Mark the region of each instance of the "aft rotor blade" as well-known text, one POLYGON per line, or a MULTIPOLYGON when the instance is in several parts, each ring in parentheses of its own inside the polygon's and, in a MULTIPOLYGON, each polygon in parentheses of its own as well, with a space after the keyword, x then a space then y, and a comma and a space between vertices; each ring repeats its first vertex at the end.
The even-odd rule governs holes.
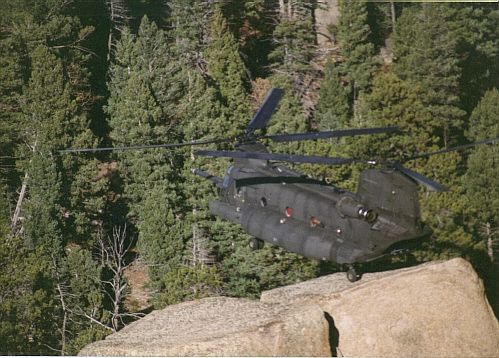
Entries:
POLYGON ((414 180, 421 185, 425 186, 428 190, 433 191, 441 192, 449 190, 448 189, 448 188, 422 175, 416 172, 404 167, 400 165, 396 165, 395 168, 401 172, 414 180))
POLYGON ((405 161, 413 160, 414 159, 425 158, 434 155, 442 154, 455 151, 459 151, 474 147, 479 145, 490 144, 494 144, 499 143, 499 138, 494 138, 492 139, 488 139, 468 144, 452 147, 432 152, 418 154, 405 159, 405 161))
POLYGON ((277 153, 248 152, 232 151, 221 151, 199 150, 194 153, 203 156, 221 157, 245 159, 272 160, 296 163, 326 164, 331 165, 339 165, 348 164, 354 162, 354 159, 344 158, 325 157, 315 156, 292 155, 277 153))
POLYGON ((58 151, 62 154, 65 153, 73 153, 96 152, 103 152, 124 151, 141 150, 145 149, 162 148, 173 148, 189 146, 206 145, 206 144, 219 143, 231 142, 231 139, 214 139, 212 140, 194 141, 179 143, 172 143, 149 145, 143 145, 120 147, 115 147, 93 148, 72 148, 58 151))
POLYGON ((265 128, 271 117, 274 111, 278 105, 284 93, 283 89, 276 88, 272 88, 268 93, 263 103, 248 125, 246 132, 249 133, 257 129, 261 129, 265 128))
POLYGON ((279 142, 311 140, 342 137, 351 136, 355 136, 376 134, 391 133, 399 131, 399 128, 396 126, 391 126, 387 127, 363 128, 328 131, 307 133, 288 134, 266 135, 261 138, 270 139, 279 142))

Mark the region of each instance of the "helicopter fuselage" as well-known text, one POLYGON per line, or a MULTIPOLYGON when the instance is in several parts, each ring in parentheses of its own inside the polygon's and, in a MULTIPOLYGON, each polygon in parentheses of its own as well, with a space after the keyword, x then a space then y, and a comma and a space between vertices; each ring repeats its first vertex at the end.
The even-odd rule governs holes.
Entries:
POLYGON ((370 169, 361 172, 357 194, 353 193, 323 182, 315 181, 285 166, 267 161, 252 159, 238 159, 228 170, 220 186, 220 199, 210 203, 210 211, 215 215, 240 225, 246 232, 254 237, 292 252, 314 259, 332 261, 341 264, 349 264, 373 260, 395 251, 405 243, 429 235, 430 230, 421 223, 418 199, 417 184, 399 172, 391 170, 370 169))

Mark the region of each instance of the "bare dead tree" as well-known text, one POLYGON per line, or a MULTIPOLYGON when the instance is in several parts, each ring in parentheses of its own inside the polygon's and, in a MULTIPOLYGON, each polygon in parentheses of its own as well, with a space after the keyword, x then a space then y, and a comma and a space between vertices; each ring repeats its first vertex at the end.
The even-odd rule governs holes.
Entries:
POLYGON ((127 317, 132 318, 139 318, 145 315, 141 313, 132 313, 124 312, 122 306, 127 294, 128 285, 125 276, 125 271, 132 262, 126 263, 126 254, 129 253, 132 246, 132 240, 127 240, 126 224, 124 227, 114 227, 111 237, 104 238, 101 234, 99 239, 101 262, 113 275, 110 279, 102 281, 105 288, 105 293, 111 301, 112 306, 111 311, 111 329, 115 332, 125 325, 124 319, 127 317))
POLYGON ((15 209, 11 220, 11 236, 16 236, 21 230, 22 232, 22 226, 19 225, 19 224, 21 220, 21 209, 26 195, 27 189, 28 173, 26 172, 23 180, 22 183, 15 209))
MULTIPOLYGON (((21 218, 22 207, 26 196, 29 177, 28 172, 25 172, 18 198, 14 212, 11 221, 11 236, 15 236, 23 232, 23 227, 19 225, 21 221, 22 217, 21 218)), ((37 140, 35 136, 34 145, 28 145, 29 149, 34 153, 36 150, 37 144, 37 140)), ((30 158, 29 165, 33 161, 30 158)))
POLYGON ((491 222, 481 224, 480 233, 487 241, 487 253, 490 259, 493 264, 495 261, 495 257, 499 251, 499 229, 492 227, 491 222))
MULTIPOLYGON (((191 239, 188 244, 188 248, 191 250, 191 255, 186 259, 191 266, 195 266, 199 265, 204 266, 209 266, 215 263, 215 259, 213 254, 209 250, 207 242, 208 242, 208 238, 205 234, 205 231, 201 228, 199 228, 197 223, 192 224, 192 235, 191 239)), ((196 210, 193 209, 194 215, 196 210)))
POLYGON ((61 346, 60 353, 63 357, 66 353, 66 339, 67 327, 69 311, 67 304, 66 298, 68 294, 68 289, 67 285, 63 282, 56 259, 54 255, 52 255, 52 264, 55 275, 57 293, 59 301, 60 301, 63 314, 63 319, 59 330, 61 337, 61 346))
POLYGON ((115 45, 116 41, 116 35, 121 32, 123 28, 127 23, 130 18, 126 5, 124 0, 106 0, 106 4, 109 12, 110 25, 108 39, 108 44, 107 61, 110 62, 112 55, 113 49, 115 45))
POLYGON ((396 14, 395 3, 394 1, 390 1, 390 7, 391 17, 392 27, 392 31, 395 35, 396 31, 396 14))

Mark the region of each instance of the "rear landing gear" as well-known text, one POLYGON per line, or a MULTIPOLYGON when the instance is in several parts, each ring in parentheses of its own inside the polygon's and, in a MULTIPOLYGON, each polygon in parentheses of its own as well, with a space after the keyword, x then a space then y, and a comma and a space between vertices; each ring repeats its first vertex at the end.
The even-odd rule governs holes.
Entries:
POLYGON ((264 241, 257 238, 251 238, 248 244, 251 250, 257 250, 262 249, 264 245, 264 241))
POLYGON ((355 282, 360 279, 361 275, 357 273, 357 272, 353 266, 349 266, 348 270, 346 273, 347 279, 351 282, 355 282))

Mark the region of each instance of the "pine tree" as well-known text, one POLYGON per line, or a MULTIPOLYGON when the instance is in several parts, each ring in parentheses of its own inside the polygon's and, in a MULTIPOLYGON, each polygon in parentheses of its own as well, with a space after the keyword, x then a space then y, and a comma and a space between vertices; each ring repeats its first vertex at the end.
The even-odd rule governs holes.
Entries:
POLYGON ((26 74, 27 70, 26 57, 21 39, 17 36, 6 36, 0 40, 0 65, 3 69, 0 73, 0 149, 1 156, 0 161, 0 181, 7 185, 7 189, 16 185, 17 173, 8 170, 15 164, 14 158, 15 147, 20 141, 20 134, 19 129, 20 117, 19 98, 22 91, 22 86, 26 84, 26 74))
POLYGON ((437 139, 433 136, 435 124, 429 110, 424 104, 421 99, 424 93, 423 88, 419 85, 414 85, 407 81, 402 80, 391 72, 380 72, 374 77, 370 94, 364 95, 362 99, 366 105, 365 112, 360 114, 354 121, 354 127, 368 127, 399 126, 402 135, 392 135, 385 137, 381 140, 380 136, 368 136, 355 138, 349 154, 355 157, 368 158, 392 158, 400 160, 407 156, 436 149, 437 139), (361 117, 363 122, 357 122, 361 117))
POLYGON ((278 23, 272 35, 275 46, 274 50, 269 54, 269 60, 272 61, 272 69, 274 74, 285 79, 300 98, 308 89, 311 83, 318 75, 311 64, 315 54, 315 37, 312 14, 313 5, 306 1, 297 1, 289 0, 280 2, 277 18, 278 23))
POLYGON ((212 4, 208 2, 192 0, 171 0, 168 5, 170 9, 168 20, 171 28, 170 35, 172 38, 172 46, 175 54, 175 58, 191 70, 196 69, 201 72, 203 76, 206 75, 206 62, 203 56, 203 51, 208 41, 209 18, 210 19, 212 4))
POLYGON ((67 324, 66 322, 67 336, 64 348, 62 350, 67 354, 76 354, 84 346, 96 340, 103 338, 111 332, 96 322, 106 322, 103 291, 101 278, 102 274, 102 268, 92 259, 92 252, 76 245, 68 245, 65 250, 65 255, 64 259, 61 263, 57 273, 58 277, 57 287, 60 301, 62 298, 67 309, 66 314, 67 324))
MULTIPOLYGON (((467 165, 467 170, 463 178, 463 184, 465 188, 467 200, 469 204, 469 216, 468 221, 473 227, 474 233, 479 239, 477 244, 481 246, 483 250, 487 252, 491 261, 499 261, 498 255, 499 238, 498 240, 499 217, 497 211, 492 209, 499 207, 499 169, 498 165, 499 159, 499 153, 497 145, 477 147, 468 158, 467 165)), ((468 140, 477 141, 489 138, 499 137, 499 126, 497 120, 499 113, 499 92, 496 88, 485 93, 485 94, 471 115, 469 130, 467 134, 468 140)))
POLYGON ((459 94, 461 107, 466 110, 469 115, 487 90, 492 87, 496 87, 499 82, 499 14, 499 10, 488 4, 458 4, 448 9, 449 26, 457 43, 456 52, 461 70, 459 85, 459 94))
POLYGON ((25 354, 55 354, 50 348, 57 349, 58 345, 58 336, 53 333, 57 331, 57 322, 53 318, 56 314, 57 307, 52 297, 50 267, 48 261, 44 259, 44 254, 41 249, 28 250, 20 237, 8 237, 7 228, 3 228, 0 237, 0 264, 2 268, 0 272, 0 285, 2 289, 0 295, 0 341, 2 354, 20 355, 25 354))
MULTIPOLYGON (((94 199, 93 184, 87 184, 86 191, 79 185, 90 180, 96 171, 85 171, 93 161, 57 156, 57 150, 75 146, 85 147, 95 145, 95 140, 89 128, 87 113, 93 100, 89 90, 89 75, 85 67, 88 56, 83 53, 81 45, 92 29, 82 27, 77 19, 61 15, 64 10, 63 1, 39 1, 34 8, 28 10, 30 3, 21 2, 12 7, 11 26, 2 41, 13 51, 12 56, 20 59, 16 62, 8 62, 9 68, 5 90, 19 105, 7 107, 7 116, 19 130, 14 138, 15 153, 22 158, 17 164, 19 171, 24 174, 21 193, 28 193, 19 197, 17 221, 13 231, 12 241, 22 237, 28 248, 21 251, 28 257, 35 253, 43 268, 33 265, 33 275, 38 278, 32 282, 32 291, 20 291, 27 301, 33 293, 43 315, 39 322, 26 321, 39 326, 36 330, 37 337, 30 338, 35 344, 27 344, 26 352, 44 353, 58 351, 64 354, 69 352, 67 347, 83 326, 93 331, 86 318, 70 316, 70 311, 76 307, 64 299, 60 289, 68 280, 60 275, 65 264, 67 245, 77 242, 92 246, 92 236, 96 230, 89 222, 98 218, 103 205, 94 199), (93 209, 85 205, 93 202, 93 209)), ((86 270, 86 267, 75 266, 75 270, 86 270)), ((94 279, 98 280, 99 274, 93 271, 94 279)), ((85 309, 86 302, 79 307, 85 309)))
POLYGON ((423 102, 430 110, 434 119, 439 124, 435 134, 442 138, 441 145, 445 147, 451 145, 454 138, 461 135, 463 111, 459 107, 459 79, 461 73, 456 52, 457 41, 454 33, 451 29, 451 21, 449 17, 449 4, 423 4, 419 7, 409 7, 404 10, 397 23, 398 30, 393 37, 393 47, 396 60, 394 64, 393 70, 401 79, 420 84, 425 90, 423 102))
POLYGON ((245 76, 245 66, 239 55, 238 45, 233 36, 229 31, 225 20, 221 11, 217 9, 212 16, 212 20, 209 33, 210 39, 208 44, 204 53, 208 64, 207 66, 208 72, 213 82, 213 86, 217 89, 220 95, 220 101, 223 106, 225 114, 231 117, 226 126, 224 131, 226 136, 233 136, 242 131, 247 123, 249 116, 249 107, 246 94, 244 78, 245 76))
POLYGON ((320 98, 317 105, 316 120, 318 122, 320 130, 329 130, 345 128, 349 125, 350 113, 348 96, 348 92, 343 83, 338 67, 332 60, 328 60, 325 67, 324 74, 324 78, 321 83, 321 87, 319 93, 320 98))
MULTIPOLYGON (((315 35, 313 25, 312 11, 315 5, 305 1, 294 1, 290 0, 280 2, 276 18, 277 24, 272 35, 275 43, 275 49, 270 53, 269 58, 273 74, 270 79, 272 86, 284 89, 285 96, 282 100, 278 110, 273 116, 268 126, 268 133, 293 133, 307 130, 309 126, 308 120, 310 107, 308 93, 310 85, 316 80, 318 74, 311 63, 315 55, 315 35)), ((285 150, 297 150, 295 145, 276 145, 274 149, 285 150)))
MULTIPOLYGON (((85 126, 85 116, 80 113, 76 101, 71 99, 71 89, 64 80, 64 65, 46 46, 38 46, 32 53, 31 60, 32 64, 31 79, 23 94, 27 99, 23 109, 29 136, 26 137, 32 145, 32 154, 26 165, 29 195, 24 211, 26 219, 23 225, 27 242, 34 248, 44 253, 39 260, 45 260, 49 268, 50 282, 47 287, 51 293, 50 299, 54 302, 54 320, 58 323, 59 340, 54 349, 60 349, 63 354, 68 352, 68 345, 72 336, 77 334, 85 326, 90 329, 88 318, 72 315, 74 309, 89 310, 101 309, 100 299, 93 303, 71 299, 73 293, 67 292, 75 289, 64 274, 66 263, 66 245, 78 240, 67 221, 68 217, 80 216, 80 221, 85 214, 78 205, 71 205, 71 192, 68 188, 72 170, 79 174, 79 166, 67 159, 54 156, 54 150, 68 147, 73 143, 84 145, 90 142, 91 136, 85 126)), ((80 277, 91 276, 93 280, 98 280, 100 275, 99 271, 89 271, 87 267, 77 265, 71 269, 79 273, 80 277)), ((80 224, 86 227, 89 221, 84 221, 80 224)), ((84 195, 80 200, 89 199, 84 195)), ((95 295, 100 295, 100 291, 96 291, 95 295)), ((85 289, 85 294, 92 291, 85 289)))
MULTIPOLYGON (((107 108, 112 129, 111 136, 116 146, 173 142, 180 136, 175 127, 176 111, 171 97, 171 73, 175 71, 168 57, 169 51, 165 34, 144 16, 138 34, 134 36, 125 30, 117 47, 115 63, 112 69, 112 79, 109 85, 111 94, 107 108)), ((150 266, 151 280, 155 283, 170 265, 175 266, 181 262, 183 246, 182 223, 179 218, 184 209, 179 176, 182 160, 178 153, 158 149, 153 150, 129 152, 118 154, 120 173, 124 181, 124 195, 130 207, 129 219, 138 229, 138 247, 143 258, 150 266)))
MULTIPOLYGON (((421 101, 428 109, 434 121, 424 128, 432 140, 438 147, 447 147, 454 144, 463 136, 464 123, 463 119, 464 111, 460 108, 459 97, 461 70, 457 53, 458 38, 453 30, 452 8, 447 4, 421 4, 423 5, 405 8, 397 23, 397 32, 393 35, 395 60, 393 71, 402 79, 413 85, 419 85, 422 90, 420 97, 421 101)), ((467 210, 467 206, 459 176, 463 173, 463 159, 461 153, 450 153, 429 158, 419 171, 449 186, 452 190, 448 192, 422 196, 421 203, 423 218, 434 230, 435 247, 425 252, 426 258, 446 258, 456 256, 467 256, 473 249, 473 238, 466 230, 462 215, 467 210)))
POLYGON ((267 60, 269 54, 272 50, 271 35, 275 26, 274 22, 269 20, 269 13, 274 11, 272 3, 264 0, 246 1, 229 0, 222 3, 222 10, 227 20, 230 30, 238 41, 241 53, 251 78, 265 77, 268 75, 267 60))
POLYGON ((370 41, 371 33, 368 22, 367 4, 363 1, 340 0, 338 4, 340 14, 338 28, 338 39, 340 47, 340 52, 343 58, 342 68, 342 72, 346 74, 351 90, 351 94, 354 101, 358 97, 360 92, 368 89, 375 68, 374 53, 374 46, 370 41))

